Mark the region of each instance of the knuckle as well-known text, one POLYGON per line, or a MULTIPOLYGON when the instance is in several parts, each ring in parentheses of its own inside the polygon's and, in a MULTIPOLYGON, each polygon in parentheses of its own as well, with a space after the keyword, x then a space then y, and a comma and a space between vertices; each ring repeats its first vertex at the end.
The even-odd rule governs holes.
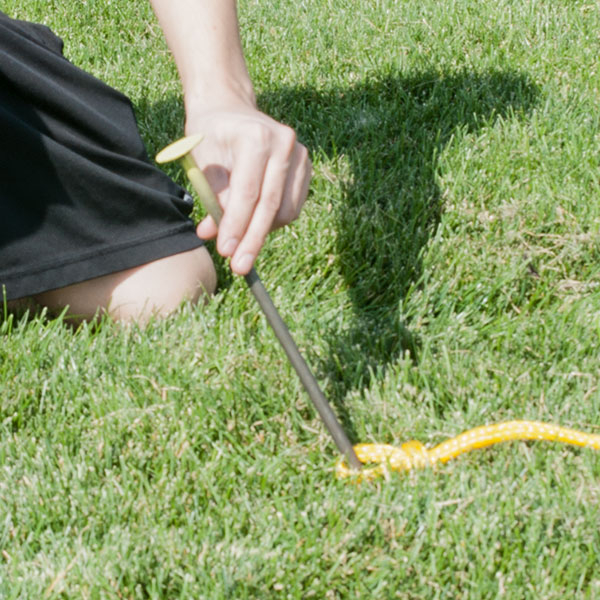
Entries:
POLYGON ((246 181, 243 185, 240 190, 240 195, 241 199, 245 202, 255 202, 259 196, 260 188, 255 182, 246 181))
POLYGON ((282 126, 280 130, 279 135, 281 142, 282 146, 286 148, 289 154, 293 152, 296 146, 297 138, 295 131, 291 128, 287 126, 282 126))
POLYGON ((307 165, 308 169, 312 169, 312 165, 309 156, 308 150, 304 145, 300 145, 299 151, 298 149, 300 159, 302 163, 307 165))
POLYGON ((271 134, 268 128, 260 123, 253 123, 247 126, 246 132, 247 139, 251 140, 253 145, 260 151, 268 147, 271 142, 271 134))
POLYGON ((276 227, 281 227, 286 225, 290 223, 295 220, 299 216, 301 208, 298 203, 289 202, 282 205, 279 211, 276 216, 275 223, 276 227))
POLYGON ((282 205, 281 202, 281 198, 274 194, 267 194, 262 200, 263 206, 265 210, 269 213, 274 215, 274 214, 278 213, 282 205))

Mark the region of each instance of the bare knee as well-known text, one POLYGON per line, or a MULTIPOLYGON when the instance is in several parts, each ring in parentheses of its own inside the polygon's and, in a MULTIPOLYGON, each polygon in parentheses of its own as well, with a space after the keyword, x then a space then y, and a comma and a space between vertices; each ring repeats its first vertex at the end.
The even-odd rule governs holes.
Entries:
POLYGON ((160 259, 144 265, 44 293, 36 296, 36 301, 52 310, 62 310, 68 305, 68 315, 79 320, 90 319, 100 312, 105 312, 115 319, 122 321, 135 321, 143 323, 153 316, 164 316, 174 311, 186 300, 195 303, 213 293, 216 287, 216 274, 212 260, 206 248, 201 247, 196 249, 160 259))
POLYGON ((117 320, 145 322, 152 316, 165 316, 175 310, 185 301, 194 303, 214 293, 216 286, 216 274, 212 260, 206 248, 201 248, 164 258, 131 270, 113 289, 108 306, 108 313, 117 320))

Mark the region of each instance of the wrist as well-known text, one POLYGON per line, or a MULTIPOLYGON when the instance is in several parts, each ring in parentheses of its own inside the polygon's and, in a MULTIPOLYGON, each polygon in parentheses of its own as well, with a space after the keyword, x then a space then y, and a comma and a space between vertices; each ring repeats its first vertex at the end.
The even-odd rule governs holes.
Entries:
POLYGON ((248 78, 235 79, 216 83, 210 78, 203 78, 201 84, 193 86, 184 86, 184 102, 187 115, 197 112, 204 112, 208 110, 221 109, 228 107, 256 109, 256 99, 254 90, 248 78))

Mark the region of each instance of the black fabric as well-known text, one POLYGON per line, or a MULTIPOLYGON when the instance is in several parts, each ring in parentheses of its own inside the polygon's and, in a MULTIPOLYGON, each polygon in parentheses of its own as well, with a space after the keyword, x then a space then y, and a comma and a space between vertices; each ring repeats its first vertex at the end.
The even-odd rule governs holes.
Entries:
POLYGON ((190 217, 191 203, 189 195, 150 162, 139 134, 130 101, 122 94, 70 63, 62 54, 62 41, 44 26, 11 19, 0 11, 0 300, 3 286, 8 299, 23 297, 129 268, 200 246, 190 217))

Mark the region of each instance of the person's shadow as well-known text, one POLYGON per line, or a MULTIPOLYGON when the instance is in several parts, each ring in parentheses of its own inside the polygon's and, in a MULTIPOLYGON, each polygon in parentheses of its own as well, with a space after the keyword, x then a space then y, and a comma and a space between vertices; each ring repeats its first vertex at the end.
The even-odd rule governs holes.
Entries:
MULTIPOLYGON (((353 323, 342 334, 335 324, 323 334, 329 345, 328 358, 318 363, 315 356, 307 357, 319 380, 326 383, 326 394, 336 407, 351 437, 355 437, 351 421, 344 409, 344 400, 349 392, 366 388, 374 372, 379 377, 407 349, 413 360, 418 362, 419 340, 402 318, 401 304, 411 286, 418 285, 422 272, 422 254, 439 223, 443 209, 443 201, 436 179, 438 159, 453 136, 491 126, 499 118, 519 118, 524 116, 536 102, 538 88, 525 74, 512 71, 465 72, 446 74, 432 70, 410 75, 374 75, 352 86, 319 88, 305 85, 276 87, 259 95, 259 107, 276 119, 292 126, 313 157, 326 156, 326 162, 336 164, 333 207, 337 217, 335 261, 349 291, 354 313, 353 323)), ((176 137, 182 128, 183 112, 180 99, 174 97, 154 104, 142 100, 137 104, 138 122, 151 154, 176 137)), ((217 260, 221 288, 226 287, 233 281, 229 270, 217 260)), ((166 165, 166 170, 186 186, 178 167, 166 165)), ((325 184, 321 182, 312 187, 317 194, 325 184)))
POLYGON ((328 380, 327 394, 336 405, 346 426, 352 431, 352 426, 344 412, 343 402, 348 392, 368 386, 371 373, 380 373, 406 349, 418 361, 419 341, 402 320, 400 304, 411 285, 418 283, 422 270, 422 252, 438 226, 443 209, 443 201, 436 179, 438 158, 452 137, 460 131, 472 132, 483 126, 490 126, 498 118, 523 115, 532 107, 538 94, 536 85, 524 74, 510 71, 468 72, 447 75, 432 71, 409 76, 391 75, 374 77, 350 87, 319 89, 305 86, 276 88, 259 96, 260 109, 294 128, 313 156, 325 155, 330 161, 345 160, 350 172, 342 178, 342 198, 334 208, 337 215, 337 265, 349 291, 354 311, 354 323, 343 335, 332 329, 328 335, 330 355, 317 369, 319 378, 328 380))

